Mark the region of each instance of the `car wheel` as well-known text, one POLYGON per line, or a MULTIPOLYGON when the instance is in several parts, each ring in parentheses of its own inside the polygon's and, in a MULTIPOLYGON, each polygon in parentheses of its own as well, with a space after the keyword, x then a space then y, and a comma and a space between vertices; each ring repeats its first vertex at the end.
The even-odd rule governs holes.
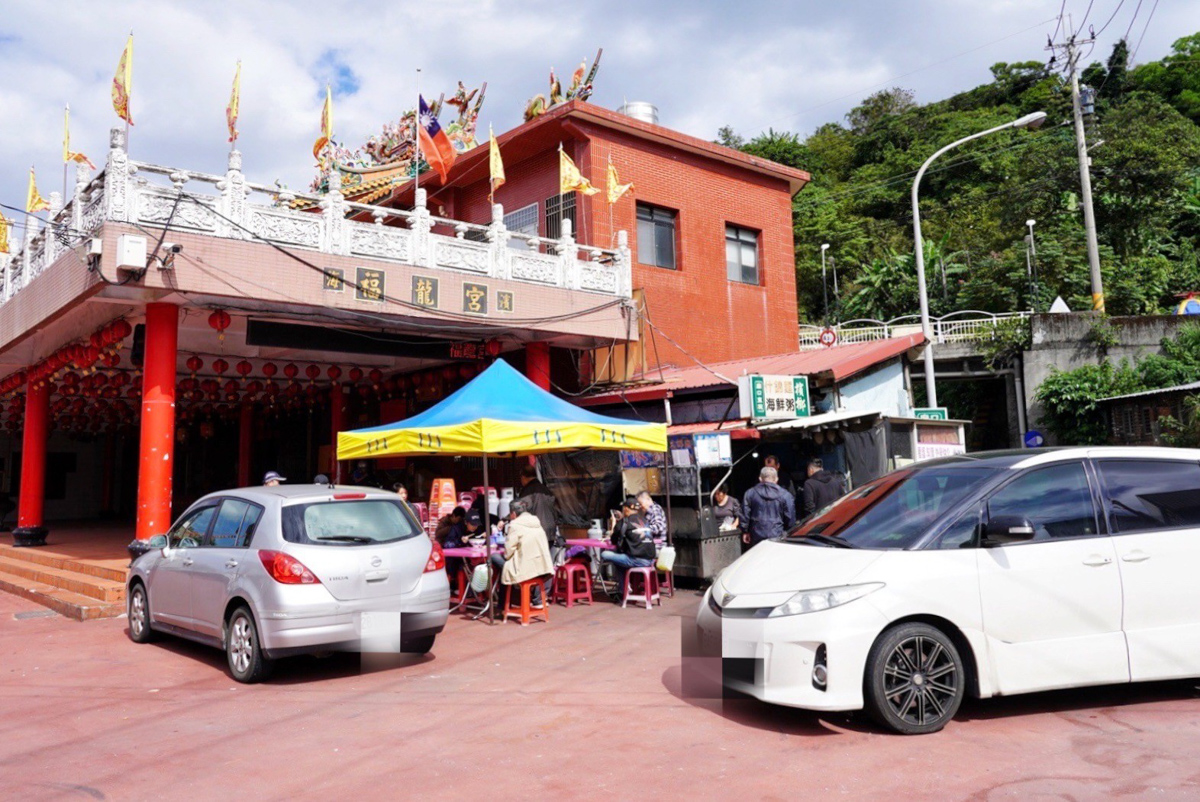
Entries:
POLYGON ((262 653, 254 619, 246 607, 238 607, 228 621, 226 637, 226 651, 229 668, 235 680, 245 683, 254 683, 266 678, 270 671, 271 663, 262 653))
POLYGON ((965 677, 963 661, 951 639, 940 630, 925 624, 913 623, 899 626, 883 633, 873 646, 867 661, 865 681, 867 709, 874 719, 887 728, 902 734, 925 734, 941 730, 955 715, 964 697, 965 677))
POLYGON ((430 652, 435 642, 435 636, 431 635, 425 637, 402 641, 401 646, 401 652, 409 654, 426 654, 430 652))
POLYGON ((152 628, 151 630, 148 597, 144 585, 140 582, 136 582, 130 587, 127 606, 129 629, 129 635, 132 641, 141 644, 150 642, 154 636, 152 628))

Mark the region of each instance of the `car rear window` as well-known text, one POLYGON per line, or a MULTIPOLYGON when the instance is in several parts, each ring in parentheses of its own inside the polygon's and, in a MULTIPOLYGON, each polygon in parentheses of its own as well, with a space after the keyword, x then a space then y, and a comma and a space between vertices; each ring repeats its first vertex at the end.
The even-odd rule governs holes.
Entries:
POLYGON ((365 545, 392 542, 409 538, 424 532, 399 501, 383 499, 364 499, 360 500, 335 500, 296 504, 284 507, 282 513, 282 528, 284 539, 291 543, 342 546, 365 545))

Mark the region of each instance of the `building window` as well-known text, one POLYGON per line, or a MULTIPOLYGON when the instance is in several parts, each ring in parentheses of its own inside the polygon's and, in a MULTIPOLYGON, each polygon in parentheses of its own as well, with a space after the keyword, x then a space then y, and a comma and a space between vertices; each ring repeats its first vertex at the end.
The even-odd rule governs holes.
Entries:
POLYGON ((504 215, 503 223, 512 236, 508 242, 509 247, 520 250, 530 250, 527 239, 531 236, 538 236, 538 203, 533 203, 504 215))
POLYGON ((570 220, 573 236, 578 237, 576 222, 575 192, 565 194, 553 196, 546 200, 545 236, 550 239, 559 239, 562 235, 561 221, 565 218, 570 220))
POLYGON ((637 217, 638 261, 643 264, 672 269, 676 269, 676 227, 677 213, 671 210, 638 202, 636 206, 637 217))
POLYGON ((749 229, 732 225, 726 225, 726 236, 727 276, 729 280, 756 285, 760 283, 759 278, 758 252, 759 232, 749 229))

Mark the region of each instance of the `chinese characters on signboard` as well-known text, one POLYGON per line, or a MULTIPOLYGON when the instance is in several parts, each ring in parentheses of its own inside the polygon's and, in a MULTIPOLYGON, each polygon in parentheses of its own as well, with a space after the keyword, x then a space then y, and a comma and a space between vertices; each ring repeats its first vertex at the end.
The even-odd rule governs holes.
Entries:
POLYGON ((750 375, 739 377, 739 399, 743 415, 756 419, 790 419, 810 416, 809 390, 807 376, 750 375))
POLYGON ((411 301, 414 305, 429 308, 438 308, 438 279, 415 275, 412 276, 411 301))
POLYGON ((356 268, 356 296, 357 300, 381 301, 386 293, 386 276, 383 271, 369 268, 356 268))
POLYGON ((919 419, 938 420, 948 420, 948 409, 945 407, 931 407, 929 408, 918 408, 914 409, 914 417, 919 419))
POLYGON ((471 360, 482 360, 488 357, 485 345, 479 342, 458 342, 449 344, 449 356, 452 359, 471 360))
POLYGON ((488 311, 488 291, 485 285, 467 282, 463 284, 463 312, 486 315, 488 311))
POLYGON ((345 270, 336 268, 325 268, 323 271, 323 289, 327 291, 340 292, 344 291, 345 279, 345 270))
POLYGON ((513 292, 509 291, 497 291, 497 311, 504 313, 511 313, 515 311, 515 296, 513 292))

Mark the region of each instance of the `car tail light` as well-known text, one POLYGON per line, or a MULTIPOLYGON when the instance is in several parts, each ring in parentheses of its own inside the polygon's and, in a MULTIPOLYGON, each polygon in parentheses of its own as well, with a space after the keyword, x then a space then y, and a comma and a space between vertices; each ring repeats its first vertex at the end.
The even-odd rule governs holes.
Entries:
POLYGON ((428 560, 424 569, 424 573, 434 572, 445 568, 445 561, 443 551, 441 545, 436 542, 432 542, 432 549, 428 560))
POLYGON ((258 553, 260 560, 270 576, 278 582, 285 584, 321 584, 319 579, 306 567, 302 563, 286 553, 268 550, 260 550, 258 553))

